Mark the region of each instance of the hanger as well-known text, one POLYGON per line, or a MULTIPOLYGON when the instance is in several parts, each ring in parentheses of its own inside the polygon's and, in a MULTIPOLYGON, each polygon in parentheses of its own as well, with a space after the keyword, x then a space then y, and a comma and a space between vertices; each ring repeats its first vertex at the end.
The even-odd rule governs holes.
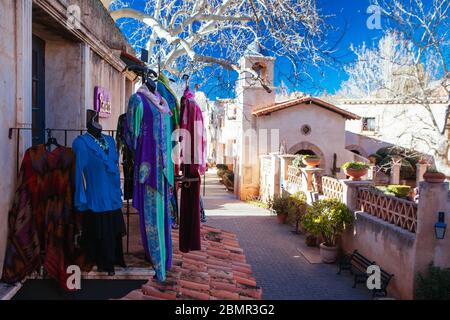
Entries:
POLYGON ((183 74, 182 79, 185 80, 185 89, 188 89, 189 87, 189 80, 190 76, 186 74, 183 74))
POLYGON ((161 41, 162 40, 158 39, 157 38, 156 43, 158 46, 158 78, 161 74, 161 41))
POLYGON ((57 147, 61 147, 61 146, 57 141, 57 139, 52 136, 52 131, 51 129, 47 129, 47 141, 45 145, 45 146, 49 151, 52 145, 53 145, 57 147))
POLYGON ((155 93, 157 87, 155 81, 151 78, 158 78, 158 73, 151 69, 145 66, 137 65, 131 65, 133 66, 128 66, 127 69, 134 72, 140 76, 141 76, 143 84, 145 84, 149 90, 153 93, 155 93))

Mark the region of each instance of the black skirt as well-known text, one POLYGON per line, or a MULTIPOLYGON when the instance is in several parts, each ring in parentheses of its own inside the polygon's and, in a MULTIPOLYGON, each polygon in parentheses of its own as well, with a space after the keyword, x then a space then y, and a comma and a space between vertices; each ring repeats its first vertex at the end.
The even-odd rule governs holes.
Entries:
POLYGON ((114 265, 125 266, 123 254, 122 237, 126 235, 126 228, 122 210, 118 209, 119 210, 103 212, 102 213, 89 211, 83 213, 83 223, 81 242, 81 246, 88 262, 96 264, 99 271, 114 272, 114 265))

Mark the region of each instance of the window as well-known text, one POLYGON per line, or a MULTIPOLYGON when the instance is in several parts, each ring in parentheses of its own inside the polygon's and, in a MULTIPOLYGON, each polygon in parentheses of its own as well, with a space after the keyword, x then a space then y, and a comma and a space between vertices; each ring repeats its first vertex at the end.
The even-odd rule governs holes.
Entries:
POLYGON ((362 131, 375 132, 376 130, 376 122, 374 117, 366 117, 362 119, 362 131))

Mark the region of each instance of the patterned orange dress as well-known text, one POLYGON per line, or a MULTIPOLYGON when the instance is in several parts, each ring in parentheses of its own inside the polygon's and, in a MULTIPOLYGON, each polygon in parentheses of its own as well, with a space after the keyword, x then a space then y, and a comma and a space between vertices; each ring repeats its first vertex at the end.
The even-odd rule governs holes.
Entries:
POLYGON ((2 280, 7 283, 14 283, 22 280, 28 275, 43 266, 48 275, 59 282, 61 286, 66 289, 67 275, 66 270, 67 266, 75 263, 75 253, 74 236, 77 230, 73 205, 75 161, 75 155, 71 148, 59 147, 52 151, 48 151, 44 145, 38 145, 27 150, 22 163, 16 191, 12 207, 9 213, 8 228, 8 240, 2 280))

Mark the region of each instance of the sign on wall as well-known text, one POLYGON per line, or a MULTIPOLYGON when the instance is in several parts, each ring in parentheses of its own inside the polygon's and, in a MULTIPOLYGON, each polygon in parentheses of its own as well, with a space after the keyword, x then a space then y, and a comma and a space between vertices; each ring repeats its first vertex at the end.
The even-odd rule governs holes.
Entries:
POLYGON ((111 101, 111 95, 109 90, 108 89, 96 86, 94 90, 94 110, 99 113, 99 116, 104 118, 110 116, 112 112, 111 101))

